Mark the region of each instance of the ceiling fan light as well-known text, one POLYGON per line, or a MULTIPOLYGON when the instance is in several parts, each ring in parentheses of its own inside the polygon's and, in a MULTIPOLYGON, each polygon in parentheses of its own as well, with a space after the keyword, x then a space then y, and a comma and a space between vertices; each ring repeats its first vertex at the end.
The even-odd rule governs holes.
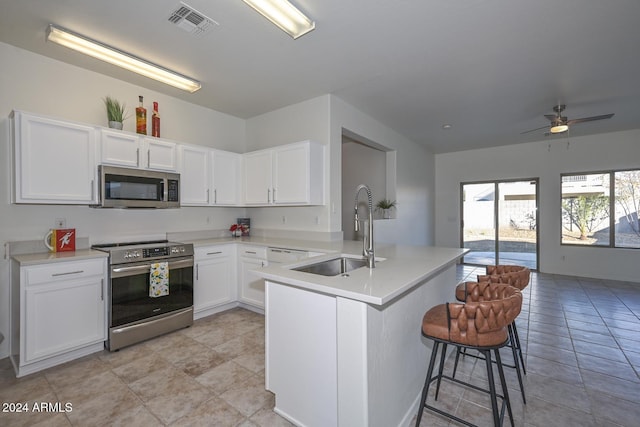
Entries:
POLYGON ((557 133, 561 133, 565 132, 569 129, 568 125, 564 124, 558 124, 556 125, 555 125, 550 128, 550 132, 555 134, 557 133))

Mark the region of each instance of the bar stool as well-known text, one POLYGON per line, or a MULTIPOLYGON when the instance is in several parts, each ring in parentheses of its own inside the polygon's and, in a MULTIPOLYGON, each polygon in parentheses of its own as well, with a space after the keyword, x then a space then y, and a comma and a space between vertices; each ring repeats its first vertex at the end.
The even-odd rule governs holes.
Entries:
MULTIPOLYGON (((504 283, 515 287, 523 291, 528 285, 530 281, 530 269, 524 266, 514 265, 488 265, 486 268, 486 275, 478 275, 477 278, 478 282, 485 281, 496 283, 504 283)), ((514 338, 514 344, 520 359, 523 373, 526 375, 526 369, 523 356, 516 324, 514 320, 511 326, 514 338)))
MULTIPOLYGON (((464 282, 456 287, 456 298, 460 298, 464 297, 464 302, 476 302, 489 301, 502 298, 502 293, 499 287, 508 287, 511 285, 500 283, 493 283, 486 281, 479 282, 464 282), (464 291, 464 295, 458 295, 459 289, 464 291)), ((520 362, 518 355, 519 347, 516 343, 517 342, 514 331, 515 320, 507 326, 509 341, 507 346, 511 348, 514 362, 514 365, 503 364, 505 366, 515 368, 520 388, 523 401, 526 405, 526 400, 520 362)), ((456 356, 452 376, 455 377, 459 360, 460 354, 467 355, 466 350, 458 348, 456 352, 456 356)), ((469 355, 472 357, 479 357, 474 355, 469 355)), ((521 352, 520 357, 522 360, 521 352)))
POLYGON ((422 335, 434 342, 415 426, 418 427, 425 408, 469 426, 473 424, 427 403, 430 384, 435 380, 437 381, 435 400, 437 400, 442 379, 446 379, 489 394, 495 427, 500 426, 504 418, 505 406, 509 415, 512 427, 514 422, 501 360, 499 350, 509 342, 507 327, 520 312, 522 303, 522 294, 517 288, 493 284, 488 284, 492 292, 501 297, 490 301, 440 304, 425 312, 422 323, 422 335), (474 349, 483 354, 486 362, 488 390, 443 374, 447 345, 452 345, 457 348, 474 349), (492 366, 492 350, 495 357, 503 395, 497 395, 492 366), (436 376, 432 377, 438 350, 442 344, 439 368, 436 376), (502 404, 499 412, 497 398, 502 398, 502 404))

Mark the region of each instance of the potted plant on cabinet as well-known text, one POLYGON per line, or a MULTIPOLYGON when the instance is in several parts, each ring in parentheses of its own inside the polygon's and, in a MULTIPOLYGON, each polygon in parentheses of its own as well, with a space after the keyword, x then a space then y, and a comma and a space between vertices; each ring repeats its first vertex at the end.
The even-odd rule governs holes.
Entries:
POLYGON ((396 200, 392 201, 388 199, 382 199, 377 202, 376 206, 376 210, 381 211, 383 215, 383 219, 390 219, 390 210, 396 207, 396 200))
POLYGON ((123 126, 123 122, 126 118, 126 110, 124 102, 122 104, 117 100, 108 96, 104 100, 105 106, 107 111, 108 123, 110 128, 122 130, 123 126))

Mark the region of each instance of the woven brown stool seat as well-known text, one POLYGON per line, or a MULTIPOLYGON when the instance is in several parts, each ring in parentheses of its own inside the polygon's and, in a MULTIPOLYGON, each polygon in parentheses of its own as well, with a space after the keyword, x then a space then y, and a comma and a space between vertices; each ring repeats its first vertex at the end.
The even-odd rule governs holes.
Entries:
POLYGON ((427 403, 429 387, 433 380, 437 381, 435 398, 437 402, 441 380, 445 379, 488 393, 490 397, 495 426, 500 426, 504 418, 505 407, 509 415, 512 427, 514 422, 501 360, 499 350, 509 342, 508 326, 520 312, 522 303, 522 294, 517 288, 496 284, 487 284, 489 291, 501 297, 487 301, 443 304, 433 307, 425 313, 422 323, 422 333, 424 337, 434 341, 416 423, 418 427, 425 408, 467 425, 474 426, 469 422, 427 403), (444 375, 443 371, 447 345, 476 350, 483 354, 486 362, 489 390, 485 389, 473 384, 461 381, 452 376, 444 375), (492 350, 497 364, 503 395, 497 395, 492 366, 492 350), (442 344, 438 374, 433 377, 433 372, 438 351, 442 344), (499 412, 497 398, 502 398, 502 406, 499 412))

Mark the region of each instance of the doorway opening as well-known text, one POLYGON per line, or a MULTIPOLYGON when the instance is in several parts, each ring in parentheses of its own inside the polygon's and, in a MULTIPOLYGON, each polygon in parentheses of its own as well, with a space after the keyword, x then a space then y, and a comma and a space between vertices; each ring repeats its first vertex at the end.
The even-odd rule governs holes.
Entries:
POLYGON ((538 241, 539 232, 537 211, 539 178, 526 179, 490 181, 471 183, 461 183, 461 247, 471 249, 463 259, 464 264, 485 265, 505 264, 510 265, 522 265, 534 270, 538 269, 539 248, 538 241))
MULTIPOLYGON (((342 198, 341 202, 342 208, 342 223, 343 239, 348 240, 357 240, 363 237, 354 232, 354 209, 355 191, 358 185, 365 184, 371 189, 374 208, 377 202, 382 199, 396 200, 395 152, 379 144, 369 140, 343 128, 342 143, 342 171, 341 182, 342 198)), ((366 203, 366 198, 361 198, 359 204, 360 212, 367 212, 366 203)), ((382 212, 376 212, 374 219, 382 219, 382 212)), ((391 219, 395 218, 396 212, 391 210, 391 219)), ((376 234, 383 238, 384 241, 384 233, 376 234)), ((362 231, 367 227, 361 227, 362 231)))

